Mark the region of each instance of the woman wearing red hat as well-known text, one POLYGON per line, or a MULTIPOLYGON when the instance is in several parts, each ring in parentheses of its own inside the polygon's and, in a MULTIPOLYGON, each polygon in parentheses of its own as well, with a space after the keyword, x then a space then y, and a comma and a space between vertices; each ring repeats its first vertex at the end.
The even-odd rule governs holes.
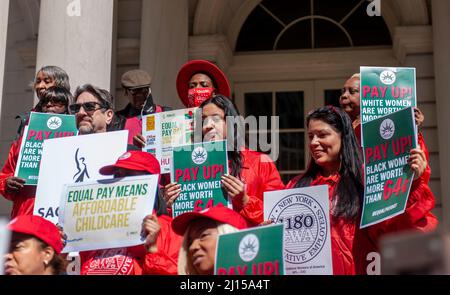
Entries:
MULTIPOLYGON (((111 249, 102 249, 91 251, 80 252, 81 264, 81 275, 87 275, 101 274, 106 275, 132 275, 149 274, 172 275, 177 273, 177 265, 178 253, 181 243, 181 237, 175 234, 171 228, 171 224, 172 218, 167 215, 165 204, 158 189, 153 214, 147 215, 143 220, 141 231, 146 238, 144 244, 132 247, 127 247, 111 249)), ((160 166, 158 160, 152 155, 146 152, 138 151, 128 151, 119 158, 114 165, 107 166, 100 168, 100 173, 104 175, 114 175, 114 178, 143 175, 160 174, 160 166)))
MULTIPOLYGON (((0 194, 13 202, 13 206, 11 214, 11 218, 21 215, 28 215, 33 214, 33 209, 36 190, 36 186, 25 186, 25 180, 14 176, 15 171, 19 155, 22 137, 13 142, 9 151, 8 157, 0 173, 0 194)), ((68 106, 73 100, 72 94, 65 87, 53 86, 46 89, 36 88, 36 92, 39 93, 39 108, 36 107, 36 111, 45 113, 68 114, 68 106)), ((44 84, 42 81, 39 85, 44 84)))
POLYGON ((185 106, 189 108, 192 107, 197 107, 204 101, 217 94, 221 94, 227 97, 231 96, 230 86, 225 75, 217 66, 210 62, 205 60, 192 60, 183 65, 178 74, 176 83, 178 95, 185 106))
POLYGON ((173 230, 178 234, 183 236, 183 242, 179 253, 178 264, 178 274, 183 275, 213 275, 215 262, 217 238, 219 234, 232 233, 248 227, 247 221, 234 211, 226 207, 220 205, 198 212, 194 212, 184 213, 178 216, 173 220, 172 225, 173 230))
POLYGON ((434 204, 434 198, 429 188, 421 186, 419 178, 424 171, 426 166, 425 156, 420 149, 412 149, 409 162, 416 176, 412 184, 410 195, 405 213, 389 219, 383 222, 363 229, 359 229, 364 194, 363 173, 363 162, 360 148, 353 129, 350 117, 342 109, 329 106, 325 106, 310 112, 306 120, 306 124, 309 138, 309 148, 311 156, 311 160, 305 173, 296 177, 288 183, 287 188, 293 188, 317 185, 327 185, 329 192, 330 211, 331 241, 333 272, 336 275, 367 274, 368 254, 377 251, 377 243, 384 234, 413 228, 422 231, 429 231, 435 229, 438 221, 430 211, 434 204), (427 206, 432 203, 431 209, 427 206))
POLYGON ((12 233, 12 237, 9 251, 5 256, 4 270, 6 275, 55 275, 63 273, 65 270, 66 261, 62 259, 59 255, 63 247, 60 232, 54 224, 47 220, 39 216, 27 215, 23 215, 12 220, 8 226, 9 229, 12 233))
MULTIPOLYGON (((231 97, 231 92, 228 80, 223 72, 217 66, 210 62, 205 60, 191 60, 182 66, 177 76, 176 85, 179 97, 186 108, 198 107, 202 102, 217 94, 221 94, 227 97, 231 97)), ((136 134, 133 139, 133 144, 140 148, 145 147, 145 138, 140 134, 136 134)))
MULTIPOLYGON (((279 190, 285 188, 278 171, 272 160, 267 155, 248 149, 243 146, 239 146, 242 141, 242 134, 238 134, 240 129, 235 121, 233 128, 234 132, 234 142, 227 144, 233 146, 233 149, 228 151, 229 167, 230 174, 222 176, 222 184, 228 195, 232 200, 234 210, 238 212, 247 219, 255 224, 259 224, 263 222, 263 195, 265 191, 279 190)), ((201 103, 203 121, 202 130, 204 141, 215 141, 227 139, 227 126, 226 117, 238 118, 240 116, 232 101, 222 95, 217 95, 201 103)), ((165 187, 164 194, 169 209, 181 191, 181 186, 175 183, 170 183, 165 187)))

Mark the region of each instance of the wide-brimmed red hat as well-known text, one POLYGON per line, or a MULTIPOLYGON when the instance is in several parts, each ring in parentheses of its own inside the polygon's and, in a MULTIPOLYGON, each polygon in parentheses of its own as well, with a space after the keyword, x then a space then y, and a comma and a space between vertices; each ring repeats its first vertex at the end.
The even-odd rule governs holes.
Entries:
POLYGON ((102 167, 99 171, 101 175, 111 175, 115 173, 118 168, 122 168, 131 170, 144 171, 148 172, 150 174, 160 174, 160 165, 158 160, 151 154, 147 152, 137 151, 128 151, 119 157, 115 164, 102 167))
POLYGON ((177 90, 179 96, 184 105, 188 107, 188 98, 189 82, 192 76, 197 73, 204 73, 208 75, 215 83, 217 87, 216 94, 221 94, 229 98, 231 94, 229 83, 225 75, 217 66, 210 62, 205 60, 192 60, 183 65, 178 74, 176 82, 177 90))
POLYGON ((221 223, 225 223, 235 227, 238 229, 244 229, 249 227, 250 225, 245 218, 235 211, 226 207, 221 204, 215 206, 199 212, 190 212, 184 213, 176 217, 172 221, 172 230, 179 235, 183 235, 190 224, 193 220, 201 218, 208 218, 217 221, 221 223))
POLYGON ((8 228, 11 231, 30 235, 35 237, 41 240, 54 249, 57 254, 60 254, 63 248, 63 244, 61 239, 61 235, 57 227, 51 222, 47 220, 40 216, 32 215, 22 215, 15 218, 9 223, 8 228))

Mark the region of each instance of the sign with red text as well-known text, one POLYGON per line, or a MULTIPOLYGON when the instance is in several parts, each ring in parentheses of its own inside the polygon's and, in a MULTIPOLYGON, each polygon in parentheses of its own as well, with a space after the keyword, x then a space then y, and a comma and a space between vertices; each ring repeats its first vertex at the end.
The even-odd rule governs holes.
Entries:
POLYGON ((78 131, 76 125, 75 116, 70 115, 43 113, 31 112, 28 126, 24 129, 24 135, 22 139, 17 165, 16 164, 15 176, 25 179, 27 185, 36 185, 38 181, 39 169, 41 159, 43 142, 48 139, 72 136, 76 135, 78 131))
POLYGON ((233 233, 219 235, 216 248, 216 253, 214 275, 285 275, 283 254, 284 234, 284 226, 281 224, 274 225, 262 226, 251 229, 243 230, 233 233))
POLYGON ((226 145, 226 141, 215 141, 213 142, 207 142, 184 146, 176 147, 173 150, 173 167, 171 173, 171 181, 176 182, 181 185, 181 192, 172 207, 173 218, 185 212, 198 211, 215 206, 219 203, 230 206, 227 195, 222 188, 221 183, 221 176, 228 173, 228 163, 226 145))
POLYGON ((142 134, 145 139, 146 143, 142 150, 153 154, 160 162, 161 170, 161 174, 170 173, 172 158, 172 151, 175 146, 193 144, 194 121, 195 115, 199 108, 188 108, 186 109, 182 109, 151 114, 143 117, 142 124, 142 134))
POLYGON ((284 225, 284 259, 286 275, 333 275, 331 247, 331 239, 329 214, 329 194, 327 185, 319 185, 315 186, 275 191, 264 192, 264 220, 272 220, 273 223, 284 225))
POLYGON ((159 175, 147 175, 104 180, 100 180, 93 182, 78 183, 66 185, 61 197, 59 222, 67 236, 67 244, 62 252, 81 251, 126 247, 142 244, 146 237, 141 237, 141 225, 145 216, 151 214, 154 206, 159 175))
POLYGON ((365 180, 363 210, 361 220, 361 228, 378 223, 392 217, 403 213, 406 207, 408 197, 414 176, 414 173, 407 162, 410 154, 410 150, 417 147, 416 136, 416 132, 413 109, 410 107, 363 124, 365 145, 364 148, 365 180))

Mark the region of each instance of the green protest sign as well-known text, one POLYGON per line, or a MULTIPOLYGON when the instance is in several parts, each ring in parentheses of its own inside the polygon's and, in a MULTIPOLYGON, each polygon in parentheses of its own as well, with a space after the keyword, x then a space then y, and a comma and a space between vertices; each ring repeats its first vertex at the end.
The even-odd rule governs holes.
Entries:
POLYGON ((75 116, 71 115, 40 113, 32 112, 30 116, 29 123, 24 131, 24 135, 22 139, 18 161, 15 172, 15 176, 26 180, 26 185, 36 185, 37 183, 39 172, 39 166, 41 159, 43 141, 47 139, 72 136, 76 135, 78 131, 76 125, 75 116))
POLYGON ((361 122, 365 123, 396 111, 409 107, 416 107, 416 73, 415 68, 387 67, 360 67, 360 76, 361 122))
POLYGON ((283 224, 263 226, 228 234, 219 235, 216 248, 215 271, 215 275, 285 275, 283 254, 284 230, 283 224))
POLYGON ((408 163, 408 159, 410 154, 410 150, 417 147, 413 108, 410 107, 364 124, 363 125, 363 134, 365 143, 364 150, 365 172, 365 182, 363 211, 361 221, 361 228, 375 224, 404 212, 414 175, 408 163))
POLYGON ((214 206, 221 203, 228 207, 227 194, 222 190, 221 183, 221 176, 228 173, 228 163, 226 145, 226 141, 215 141, 177 147, 173 148, 173 167, 171 171, 171 181, 176 182, 181 185, 181 191, 179 196, 172 206, 173 218, 185 212, 198 211, 214 206))

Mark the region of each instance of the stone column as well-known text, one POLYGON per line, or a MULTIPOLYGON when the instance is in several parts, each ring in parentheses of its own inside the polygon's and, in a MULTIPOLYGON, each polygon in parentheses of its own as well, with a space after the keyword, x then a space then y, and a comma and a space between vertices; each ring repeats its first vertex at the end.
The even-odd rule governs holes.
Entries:
POLYGON ((443 217, 444 221, 443 228, 449 229, 450 221, 450 135, 448 125, 448 117, 450 113, 450 101, 449 97, 450 91, 450 40, 448 37, 448 30, 450 27, 450 1, 446 0, 432 0, 432 7, 433 38, 434 56, 435 86, 438 132, 439 140, 441 184, 443 211, 443 217))
POLYGON ((116 38, 114 28, 114 7, 117 1, 105 0, 75 0, 71 1, 51 0, 42 0, 41 2, 37 59, 36 70, 45 65, 54 65, 63 68, 69 75, 72 93, 77 86, 87 83, 109 90, 113 84, 112 69, 114 65, 112 56, 116 38))
POLYGON ((176 90, 176 76, 181 66, 187 61, 188 47, 188 1, 184 0, 143 0, 141 32, 140 61, 140 68, 149 72, 152 77, 152 91, 155 102, 159 104, 179 108, 183 106, 178 97, 176 90))
POLYGON ((2 105, 3 93, 3 86, 6 68, 5 63, 6 47, 8 26, 9 6, 9 0, 4 1, 0 1, 0 122, 1 120, 2 105))

